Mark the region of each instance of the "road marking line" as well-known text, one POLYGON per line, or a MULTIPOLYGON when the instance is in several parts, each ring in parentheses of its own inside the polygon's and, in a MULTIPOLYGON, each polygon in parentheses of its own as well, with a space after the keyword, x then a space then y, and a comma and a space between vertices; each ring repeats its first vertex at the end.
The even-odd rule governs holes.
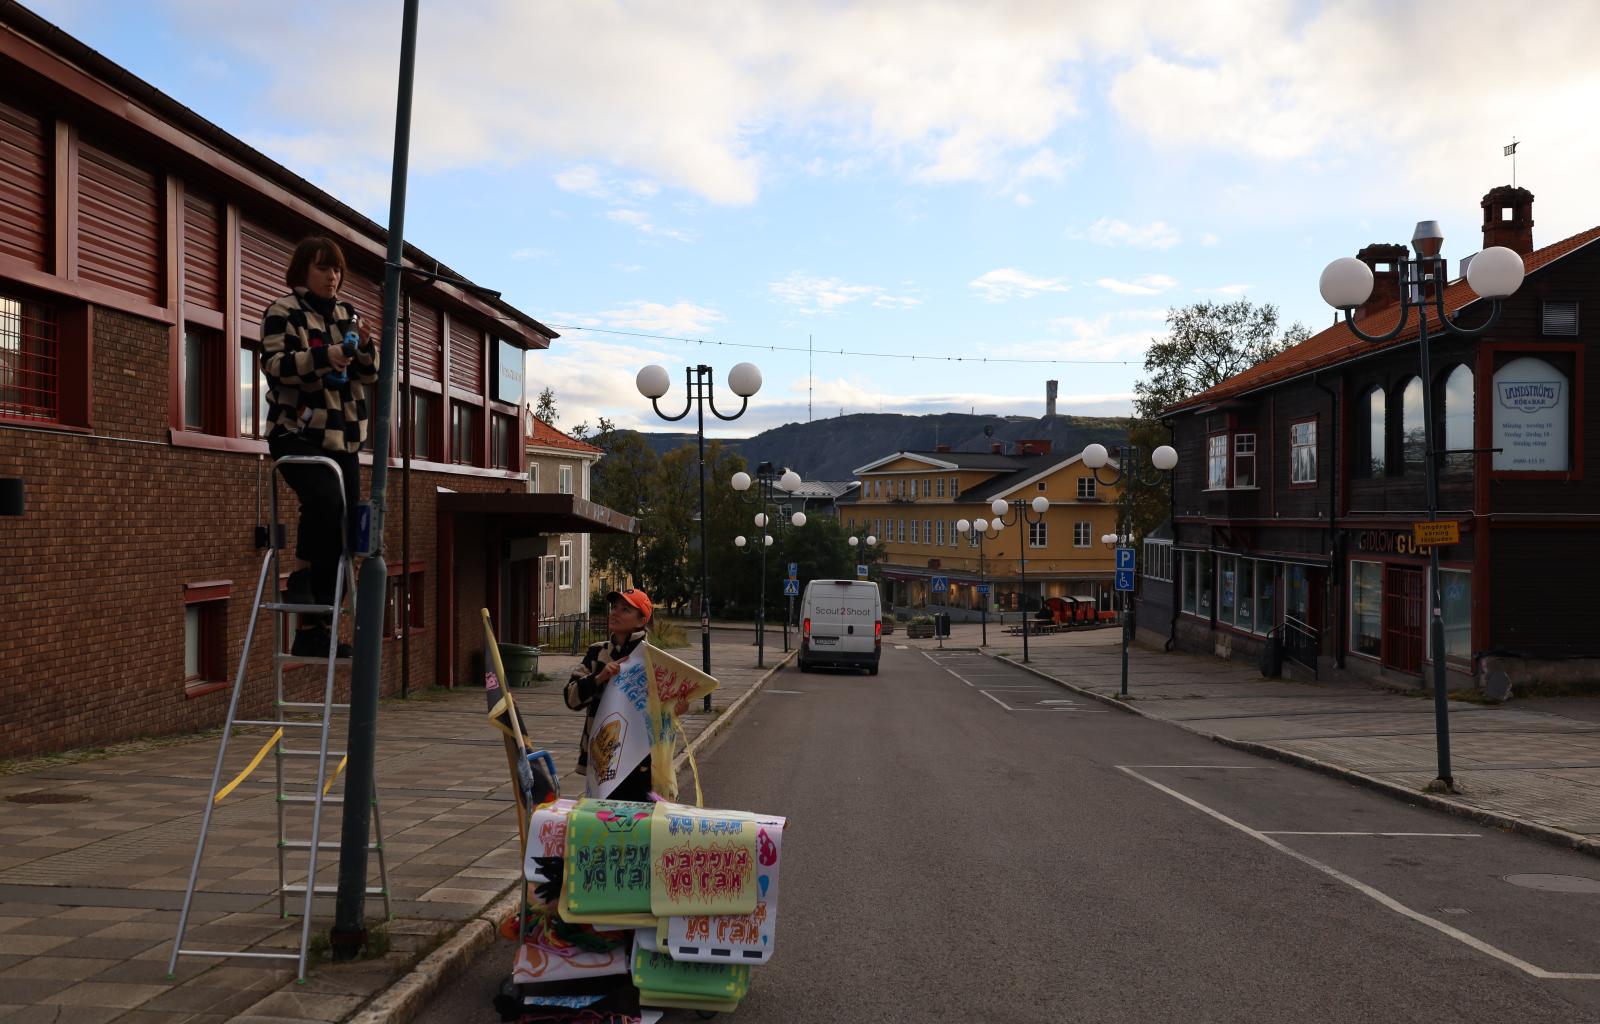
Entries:
POLYGON ((1331 836, 1336 837, 1422 837, 1445 838, 1481 838, 1483 834, 1463 833, 1394 832, 1330 831, 1302 831, 1262 830, 1261 835, 1331 836))
POLYGON ((1004 709, 1009 712, 1016 710, 988 692, 987 690, 980 689, 977 691, 1001 706, 1004 709))
POLYGON ((771 694, 798 695, 804 694, 806 691, 783 689, 766 688, 765 692, 771 694))
POLYGON ((1252 769, 1266 767, 1266 765, 1130 765, 1118 767, 1136 769, 1252 769))
POLYGON ((947 672, 970 687, 975 685, 973 683, 945 665, 940 664, 938 659, 934 658, 924 651, 923 655, 947 672))
POLYGON ((1573 980, 1600 981, 1600 973, 1557 972, 1548 971, 1430 916, 1411 909, 1388 895, 1314 858, 1288 847, 1262 832, 1249 827, 1198 801, 1141 774, 1130 767, 1118 765, 1119 770, 1286 855, 1291 857, 1345 884, 1394 912, 1425 926, 1541 980, 1573 980))

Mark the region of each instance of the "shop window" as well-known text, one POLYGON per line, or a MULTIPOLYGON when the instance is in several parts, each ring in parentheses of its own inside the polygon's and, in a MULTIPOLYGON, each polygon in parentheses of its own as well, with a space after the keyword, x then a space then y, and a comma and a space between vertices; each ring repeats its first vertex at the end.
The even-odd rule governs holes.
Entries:
POLYGON ((420 632, 424 627, 424 573, 418 570, 407 574, 397 569, 392 570, 387 582, 384 624, 384 637, 399 638, 409 631, 413 633, 420 632))
POLYGON ((1463 364, 1457 366, 1445 377, 1441 393, 1444 446, 1448 453, 1444 457, 1443 468, 1449 471, 1463 472, 1470 471, 1473 465, 1473 456, 1469 450, 1475 447, 1474 434, 1474 394, 1472 370, 1463 364))
POLYGON ((1359 474, 1374 479, 1383 477, 1386 472, 1386 395, 1380 387, 1373 387, 1365 395, 1364 406, 1366 429, 1361 464, 1358 468, 1359 474))
POLYGON ((1352 561, 1351 566, 1350 604, 1351 608, 1350 641, 1352 651, 1375 658, 1382 657, 1382 564, 1374 562, 1352 561))
POLYGON ((1213 612, 1215 592, 1215 556, 1207 552, 1198 554, 1198 568, 1196 583, 1198 614, 1209 619, 1213 612))
MULTIPOLYGON (((1445 638, 1445 652, 1448 660, 1470 661, 1472 653, 1471 630, 1471 572, 1464 570, 1440 569, 1441 607, 1445 638)), ((1428 640, 1431 646, 1431 629, 1428 640)))
POLYGON ((439 454, 435 440, 437 434, 438 412, 440 405, 439 395, 414 389, 411 394, 411 456, 415 459, 430 461, 436 460, 439 454))
POLYGON ((0 416, 46 422, 62 422, 62 350, 59 312, 54 306, 0 294, 0 416))
POLYGON ((1076 483, 1078 500, 1092 500, 1096 499, 1097 482, 1094 477, 1079 477, 1076 483))
POLYGON ((1233 486, 1237 488, 1251 488, 1255 486, 1256 438, 1255 433, 1242 433, 1234 435, 1234 453, 1233 486))
POLYGON ((480 442, 479 417, 481 410, 459 402, 451 402, 451 456, 454 463, 464 465, 477 465, 481 462, 480 451, 480 442))
POLYGON ((1315 420, 1311 420, 1292 424, 1290 430, 1291 472, 1291 484, 1298 485, 1314 484, 1317 479, 1317 424, 1315 420))
POLYGON ((1048 543, 1048 522, 1029 522, 1029 547, 1034 548, 1045 548, 1048 543))
POLYGON ((1285 567, 1285 616, 1308 628, 1311 624, 1311 601, 1310 574, 1305 566, 1290 564, 1285 567))
POLYGON ((1249 631, 1254 629, 1255 619, 1255 585, 1256 563, 1249 559, 1238 559, 1237 564, 1237 590, 1235 616, 1233 623, 1238 629, 1249 631))
POLYGON ((1182 552, 1179 565, 1182 596, 1181 603, 1182 611, 1191 614, 1197 614, 1198 608, 1196 597, 1196 582, 1198 574, 1197 552, 1182 552))
POLYGON ((1172 542, 1167 540, 1148 540, 1144 541, 1144 555, 1143 574, 1146 579, 1158 581, 1172 581, 1172 542))
POLYGON ((1228 485, 1228 436, 1224 434, 1209 437, 1207 441, 1208 462, 1207 488, 1215 490, 1226 489, 1228 485))
POLYGON ((518 432, 515 418, 501 413, 491 413, 491 467, 504 470, 514 468, 514 444, 518 432))
POLYGON ((573 542, 569 539, 565 539, 560 542, 558 564, 558 585, 560 589, 568 589, 572 588, 573 570, 573 542))
POLYGON ((1078 521, 1074 523, 1073 543, 1075 548, 1089 548, 1092 544, 1092 523, 1088 521, 1078 521))
POLYGON ((1237 559, 1232 556, 1224 556, 1219 559, 1218 580, 1218 621, 1232 625, 1235 619, 1237 600, 1237 586, 1238 580, 1237 559))
POLYGON ((220 434, 223 424, 225 363, 222 336, 217 332, 188 325, 183 332, 182 363, 183 424, 186 430, 220 434))
POLYGON ((1275 563, 1257 562, 1255 570, 1255 608, 1254 627, 1256 632, 1264 634, 1270 632, 1275 623, 1276 585, 1277 567, 1275 563))
POLYGON ((1408 475, 1424 472, 1426 438, 1423 413, 1423 386, 1420 377, 1413 377, 1405 385, 1401 395, 1400 452, 1403 473, 1408 475))
POLYGON ((238 360, 238 389, 237 404, 239 437, 264 438, 270 431, 269 413, 270 405, 265 377, 259 363, 259 341, 247 340, 242 343, 238 360))

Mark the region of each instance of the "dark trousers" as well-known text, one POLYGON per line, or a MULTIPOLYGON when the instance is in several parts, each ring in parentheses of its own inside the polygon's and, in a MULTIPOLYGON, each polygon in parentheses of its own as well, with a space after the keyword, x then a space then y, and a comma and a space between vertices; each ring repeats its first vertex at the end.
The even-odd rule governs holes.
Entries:
POLYGON ((332 605, 342 549, 341 538, 353 536, 360 493, 359 459, 355 453, 329 451, 292 434, 276 434, 269 437, 269 450, 274 459, 286 456, 318 456, 330 458, 338 464, 343 476, 343 495, 332 474, 324 467, 312 465, 289 465, 282 468, 282 476, 300 500, 300 518, 295 555, 309 564, 312 590, 318 602, 332 605), (346 514, 343 533, 340 528, 341 503, 346 514))

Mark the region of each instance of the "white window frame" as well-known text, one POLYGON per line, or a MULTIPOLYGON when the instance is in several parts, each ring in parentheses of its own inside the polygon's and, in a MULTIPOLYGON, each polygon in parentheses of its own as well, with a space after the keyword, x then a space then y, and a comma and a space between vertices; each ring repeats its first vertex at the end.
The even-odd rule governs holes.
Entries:
POLYGON ((1224 490, 1228 488, 1230 462, 1229 455, 1230 435, 1224 433, 1209 435, 1207 439, 1207 490, 1224 490))
POLYGON ((1048 546, 1048 522, 1042 520, 1035 522, 1029 522, 1028 545, 1030 549, 1041 549, 1048 546))
POLYGON ((1317 419, 1310 419, 1290 424, 1290 450, 1291 484, 1313 484, 1317 482, 1317 465, 1318 461, 1317 440, 1317 419), (1307 478, 1301 474, 1301 459, 1296 457, 1306 449, 1310 449, 1310 474, 1307 478), (1296 432, 1301 428, 1309 428, 1309 440, 1302 440, 1296 437, 1296 432))
POLYGON ((911 480, 910 497, 913 500, 917 500, 919 497, 920 480, 915 478, 911 480))
POLYGON ((558 493, 570 495, 574 493, 574 479, 573 468, 569 465, 563 465, 558 468, 558 493))
POLYGON ((530 460, 528 471, 529 477, 530 493, 540 493, 540 464, 530 460))
POLYGON ((936 480, 937 497, 943 498, 945 496, 946 484, 945 478, 939 476, 936 480))
POLYGON ((569 539, 563 539, 560 543, 558 561, 558 588, 562 590, 568 590, 572 588, 572 570, 573 542, 569 539))
POLYGON ((950 497, 953 499, 959 497, 959 476, 952 476, 950 479, 950 497))
POLYGON ((1092 529, 1093 525, 1091 521, 1075 521, 1074 526, 1074 534, 1073 547, 1081 549, 1086 549, 1092 547, 1092 529))
POLYGON ((1091 476, 1077 478, 1077 499, 1081 501, 1086 500, 1095 500, 1097 496, 1097 479, 1091 476))
POLYGON ((907 531, 907 520, 903 518, 898 520, 898 543, 906 543, 907 531))
POLYGON ((1234 489, 1254 489, 1257 485, 1257 435, 1253 432, 1240 432, 1233 434, 1232 483, 1234 489), (1240 466, 1247 463, 1249 470, 1249 483, 1240 483, 1241 476, 1240 466))
POLYGON ((1385 575, 1385 563, 1378 561, 1350 559, 1348 573, 1347 642, 1348 652, 1359 657, 1381 660, 1382 655, 1385 575), (1357 569, 1361 565, 1375 565, 1378 569, 1377 588, 1379 654, 1375 655, 1357 649, 1356 606, 1354 582, 1357 569))
POLYGON ((1163 539, 1148 539, 1144 541, 1144 557, 1143 576, 1147 579, 1166 582, 1172 582, 1172 541, 1163 539))
POLYGON ((944 520, 939 520, 936 527, 937 539, 937 546, 944 546, 946 541, 946 524, 944 520))
POLYGON ((910 544, 920 544, 920 521, 914 519, 910 519, 910 544))

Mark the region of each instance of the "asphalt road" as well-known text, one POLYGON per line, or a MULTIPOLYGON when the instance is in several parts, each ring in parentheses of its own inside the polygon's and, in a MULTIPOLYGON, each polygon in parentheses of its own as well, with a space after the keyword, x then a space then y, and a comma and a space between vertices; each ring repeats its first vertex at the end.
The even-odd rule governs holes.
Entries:
MULTIPOLYGON (((1411 806, 1316 773, 1234 752, 1171 727, 1113 711, 981 655, 889 649, 879 677, 782 671, 700 763, 710 805, 787 814, 780 920, 774 960, 753 973, 751 994, 734 1018, 748 1022, 1202 1022, 1563 1022, 1600 1020, 1599 861, 1411 806), (1506 880, 1520 874, 1570 891, 1531 888, 1506 880)), ((503 941, 484 954, 420 1018, 455 1024, 497 1020, 488 1001, 509 969, 513 946, 503 941)))

